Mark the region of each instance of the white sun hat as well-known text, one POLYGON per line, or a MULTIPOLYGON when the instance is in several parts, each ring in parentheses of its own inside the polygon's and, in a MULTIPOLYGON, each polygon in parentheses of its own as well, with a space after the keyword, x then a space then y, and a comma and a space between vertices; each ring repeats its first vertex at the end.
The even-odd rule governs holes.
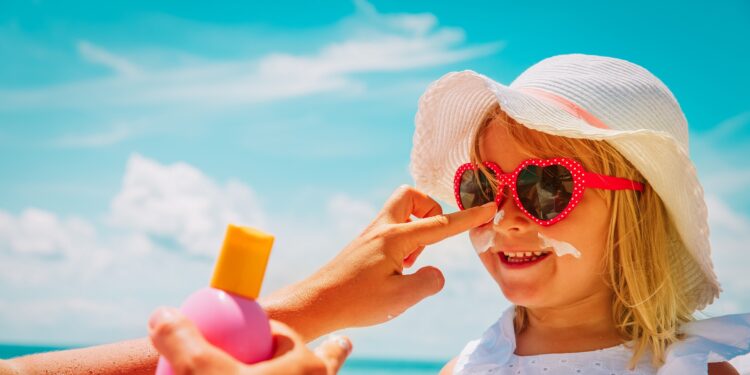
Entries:
POLYGON ((642 67, 622 59, 578 54, 553 56, 541 61, 526 70, 508 86, 472 71, 453 72, 445 75, 430 85, 420 99, 416 116, 410 167, 416 188, 456 208, 453 186, 454 173, 460 165, 469 161, 471 142, 482 118, 492 105, 499 104, 502 110, 519 123, 531 129, 554 135, 575 138, 606 140, 636 167, 663 201, 676 227, 686 251, 681 259, 676 259, 689 294, 698 310, 712 303, 721 291, 710 257, 709 230, 703 190, 689 156, 687 121, 675 97, 659 79, 642 67))

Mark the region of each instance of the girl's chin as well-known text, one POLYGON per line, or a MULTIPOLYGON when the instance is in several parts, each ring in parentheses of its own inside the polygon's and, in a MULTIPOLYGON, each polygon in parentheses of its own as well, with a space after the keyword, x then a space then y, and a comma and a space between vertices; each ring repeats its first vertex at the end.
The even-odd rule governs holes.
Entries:
POLYGON ((503 283, 499 283, 503 294, 504 294, 505 298, 515 305, 528 306, 543 305, 545 298, 545 290, 542 286, 532 283, 531 285, 514 283, 510 285, 503 283))

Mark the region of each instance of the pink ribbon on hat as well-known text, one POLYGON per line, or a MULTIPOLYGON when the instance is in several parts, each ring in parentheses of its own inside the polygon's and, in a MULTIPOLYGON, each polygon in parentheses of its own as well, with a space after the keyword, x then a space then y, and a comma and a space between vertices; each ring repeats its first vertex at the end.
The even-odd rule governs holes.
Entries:
POLYGON ((542 89, 526 87, 522 88, 518 88, 517 90, 552 103, 574 116, 582 119, 594 127, 605 129, 609 129, 609 126, 587 111, 574 103, 565 98, 542 89))

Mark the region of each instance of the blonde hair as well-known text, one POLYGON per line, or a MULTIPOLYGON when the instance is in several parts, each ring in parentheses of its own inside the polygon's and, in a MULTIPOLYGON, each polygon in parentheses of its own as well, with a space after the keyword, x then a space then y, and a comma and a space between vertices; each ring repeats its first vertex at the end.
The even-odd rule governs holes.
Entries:
MULTIPOLYGON (((634 369, 642 355, 651 350, 653 366, 660 367, 664 362, 665 353, 669 345, 680 339, 678 328, 682 323, 693 320, 694 303, 681 282, 679 264, 675 259, 684 248, 662 201, 655 191, 646 183, 643 191, 623 190, 619 191, 591 189, 603 197, 611 213, 604 260, 605 282, 613 291, 613 318, 617 329, 623 339, 633 342, 633 354, 629 363, 630 369, 634 369)), ((488 111, 474 135, 470 152, 473 163, 483 161, 479 146, 482 136, 490 125, 503 125, 511 139, 532 157, 546 158, 564 156, 571 157, 582 163, 587 170, 596 173, 639 181, 645 181, 639 171, 611 145, 605 141, 554 136, 527 128, 511 118, 495 103, 488 111)), ((517 305, 514 324, 517 332, 521 332, 528 323, 528 313, 525 307, 517 305)), ((483 167, 478 173, 488 173, 483 167)))

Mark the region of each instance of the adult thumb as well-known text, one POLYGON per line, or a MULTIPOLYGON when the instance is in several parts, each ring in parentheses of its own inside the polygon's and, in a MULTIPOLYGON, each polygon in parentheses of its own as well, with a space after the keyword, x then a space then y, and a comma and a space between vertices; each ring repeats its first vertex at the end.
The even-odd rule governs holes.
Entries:
POLYGON ((331 335, 321 344, 316 348, 314 353, 325 363, 329 375, 337 374, 341 368, 344 362, 352 350, 352 345, 350 340, 346 336, 331 335))
POLYGON ((399 294, 404 297, 407 304, 406 308, 410 307, 425 298, 439 292, 444 287, 445 279, 441 271, 435 267, 431 266, 426 266, 411 274, 399 276, 401 278, 402 288, 399 294))
POLYGON ((172 308, 159 308, 154 312, 149 320, 149 331, 151 342, 157 350, 170 364, 174 373, 179 374, 204 373, 209 369, 213 372, 220 373, 234 369, 236 365, 227 354, 208 343, 194 324, 176 309, 172 308))

